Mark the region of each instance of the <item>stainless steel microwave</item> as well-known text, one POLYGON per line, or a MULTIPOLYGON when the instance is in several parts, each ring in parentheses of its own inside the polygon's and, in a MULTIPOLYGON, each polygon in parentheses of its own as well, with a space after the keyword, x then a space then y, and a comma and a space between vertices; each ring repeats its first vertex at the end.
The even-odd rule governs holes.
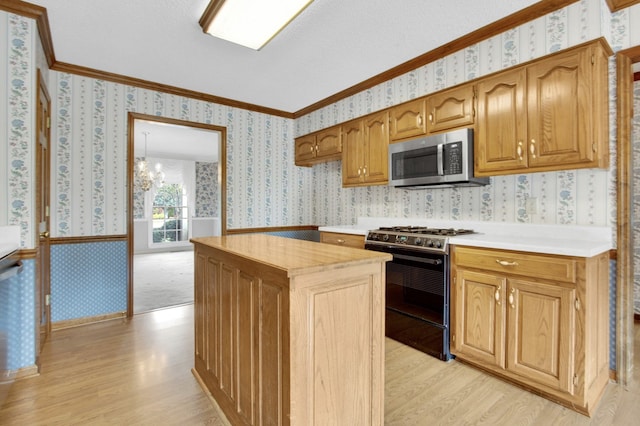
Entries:
POLYGON ((418 188, 430 186, 450 187, 455 186, 474 186, 485 185, 489 183, 489 178, 474 178, 473 129, 461 129, 453 131, 389 144, 389 184, 396 187, 413 188, 418 188))

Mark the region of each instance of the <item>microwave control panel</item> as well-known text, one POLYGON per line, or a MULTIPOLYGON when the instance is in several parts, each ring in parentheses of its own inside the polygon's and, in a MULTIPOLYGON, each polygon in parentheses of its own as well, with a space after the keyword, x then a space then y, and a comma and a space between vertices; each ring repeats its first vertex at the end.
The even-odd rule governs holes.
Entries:
POLYGON ((454 175, 462 173, 462 146, 461 142, 456 142, 454 143, 449 143, 444 146, 444 175, 454 175))

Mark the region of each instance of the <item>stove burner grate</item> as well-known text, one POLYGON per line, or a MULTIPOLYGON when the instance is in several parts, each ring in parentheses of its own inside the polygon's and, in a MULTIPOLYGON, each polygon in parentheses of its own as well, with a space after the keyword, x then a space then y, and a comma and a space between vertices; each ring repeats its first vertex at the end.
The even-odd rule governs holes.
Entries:
POLYGON ((417 226, 394 226, 392 227, 380 227, 378 231, 385 231, 398 232, 418 234, 428 235, 447 236, 452 236, 475 233, 474 231, 469 229, 440 228, 433 228, 417 226))

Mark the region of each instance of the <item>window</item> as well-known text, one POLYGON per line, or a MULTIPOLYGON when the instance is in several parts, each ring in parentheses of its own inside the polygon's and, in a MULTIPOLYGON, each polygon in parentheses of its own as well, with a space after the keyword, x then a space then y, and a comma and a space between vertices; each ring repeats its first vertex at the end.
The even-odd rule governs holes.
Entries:
POLYGON ((189 237, 189 218, 187 202, 187 195, 185 187, 180 184, 167 184, 158 189, 154 199, 152 212, 153 226, 153 243, 167 243, 188 241, 189 237))

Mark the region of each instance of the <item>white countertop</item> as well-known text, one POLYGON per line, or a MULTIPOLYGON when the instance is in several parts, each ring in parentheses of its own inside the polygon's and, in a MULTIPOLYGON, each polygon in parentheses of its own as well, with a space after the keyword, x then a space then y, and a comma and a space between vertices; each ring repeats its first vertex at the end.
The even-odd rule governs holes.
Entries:
POLYGON ((19 249, 20 249, 20 226, 0 226, 0 258, 1 258, 19 249))
POLYGON ((320 226, 319 230, 325 232, 333 232, 360 235, 366 235, 369 230, 373 230, 383 226, 391 226, 404 225, 462 229, 473 229, 476 233, 452 237, 448 240, 450 244, 550 254, 583 257, 589 257, 597 255, 613 248, 612 238, 613 232, 610 227, 566 225, 527 224, 495 222, 465 221, 452 221, 432 220, 421 218, 404 218, 400 219, 378 218, 359 218, 357 225, 320 226))

